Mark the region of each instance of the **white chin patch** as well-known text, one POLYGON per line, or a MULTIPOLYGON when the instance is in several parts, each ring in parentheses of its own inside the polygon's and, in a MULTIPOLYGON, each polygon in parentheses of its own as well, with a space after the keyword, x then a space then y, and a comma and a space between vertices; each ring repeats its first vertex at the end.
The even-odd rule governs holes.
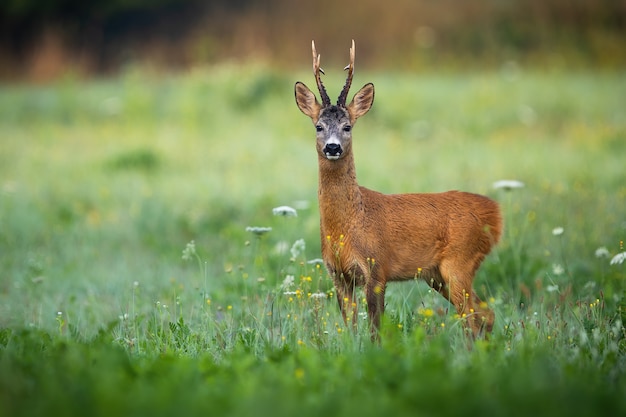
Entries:
POLYGON ((331 155, 327 153, 326 156, 327 159, 330 160, 338 160, 340 157, 340 155, 331 155))

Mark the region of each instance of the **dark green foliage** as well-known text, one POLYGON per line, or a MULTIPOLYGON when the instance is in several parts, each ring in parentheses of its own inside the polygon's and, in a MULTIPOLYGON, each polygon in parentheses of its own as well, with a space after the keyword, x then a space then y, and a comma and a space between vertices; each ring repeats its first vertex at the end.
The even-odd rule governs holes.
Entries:
POLYGON ((371 346, 347 356, 335 355, 309 349, 266 351, 265 356, 256 358, 243 349, 236 348, 218 360, 206 354, 189 356, 179 351, 165 354, 131 355, 123 349, 101 340, 83 342, 53 338, 47 334, 32 330, 15 332, 0 349, 0 415, 17 416, 58 415, 68 416, 89 414, 95 416, 126 415, 256 415, 270 413, 275 416, 316 415, 372 416, 388 413, 395 415, 441 415, 584 416, 608 412, 617 416, 626 412, 626 382, 622 363, 611 361, 616 371, 610 374, 586 361, 577 364, 555 361, 554 354, 548 346, 521 347, 514 355, 502 355, 495 350, 453 351, 445 337, 433 339, 425 343, 418 338, 402 343, 385 342, 382 347, 371 346))
POLYGON ((160 159, 158 155, 156 155, 154 151, 149 149, 136 149, 113 157, 108 161, 107 166, 113 170, 122 171, 127 170, 149 172, 153 171, 159 167, 160 159))

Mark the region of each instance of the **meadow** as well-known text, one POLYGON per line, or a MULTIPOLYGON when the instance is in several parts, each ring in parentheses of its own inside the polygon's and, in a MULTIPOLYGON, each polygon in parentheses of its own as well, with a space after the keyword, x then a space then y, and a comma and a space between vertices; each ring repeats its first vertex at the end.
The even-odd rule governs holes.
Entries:
MULTIPOLYGON (((49 85, 4 85, 0 87, 0 416, 216 415, 474 415, 626 415, 626 164, 626 78, 620 71, 530 71, 509 62, 494 71, 424 73, 356 72, 354 90, 370 80, 377 86, 374 107, 354 128, 354 147, 359 183, 382 192, 433 192, 455 189, 484 193, 500 202, 505 220, 504 238, 478 272, 475 287, 497 314, 492 337, 469 346, 460 321, 446 301, 419 282, 390 284, 381 343, 371 344, 365 318, 355 333, 342 322, 329 278, 320 262, 317 202, 317 170, 313 125, 295 106, 292 87, 297 79, 313 86, 310 72, 277 71, 261 65, 218 65, 171 76, 131 67, 113 78, 85 81, 70 76, 49 85), (273 208, 291 206, 298 216, 274 215, 273 208), (519 180, 523 187, 493 187, 498 180, 519 180)), ((328 69, 328 91, 340 91, 343 73, 328 69)))

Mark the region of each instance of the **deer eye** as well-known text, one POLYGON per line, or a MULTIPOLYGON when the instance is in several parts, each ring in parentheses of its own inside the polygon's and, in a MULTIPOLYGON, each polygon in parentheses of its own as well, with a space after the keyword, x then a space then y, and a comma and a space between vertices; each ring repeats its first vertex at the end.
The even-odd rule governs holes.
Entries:
POLYGON ((317 132, 321 132, 323 131, 323 127, 320 125, 316 125, 316 130, 317 132))
POLYGON ((352 128, 350 125, 347 125, 343 127, 343 131, 346 132, 350 132, 352 128))

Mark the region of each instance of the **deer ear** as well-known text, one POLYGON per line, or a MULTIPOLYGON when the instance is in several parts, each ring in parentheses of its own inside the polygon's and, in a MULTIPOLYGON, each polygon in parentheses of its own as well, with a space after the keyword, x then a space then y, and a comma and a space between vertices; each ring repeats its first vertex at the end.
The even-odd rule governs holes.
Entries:
POLYGON ((354 97, 350 103, 347 107, 347 109, 353 122, 360 117, 367 113, 371 107, 373 103, 374 99, 374 86, 372 83, 368 83, 357 92, 354 97))
POLYGON ((298 81, 295 85, 295 97, 297 105, 301 111, 312 119, 314 123, 317 121, 321 107, 314 94, 306 85, 298 81))

